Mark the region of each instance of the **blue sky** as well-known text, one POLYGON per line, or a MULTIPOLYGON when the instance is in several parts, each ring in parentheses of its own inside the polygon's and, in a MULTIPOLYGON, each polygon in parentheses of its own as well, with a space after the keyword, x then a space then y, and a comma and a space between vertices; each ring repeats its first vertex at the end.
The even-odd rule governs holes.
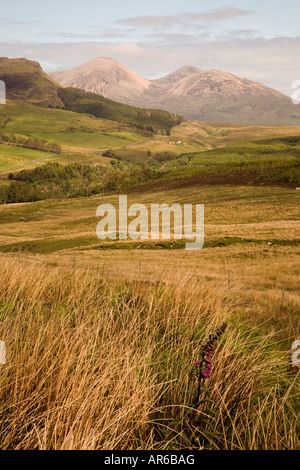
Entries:
POLYGON ((98 56, 112 57, 146 78, 155 78, 168 73, 183 65, 193 65, 203 69, 220 69, 264 83, 286 93, 291 94, 291 83, 300 78, 300 24, 300 4, 298 0, 249 1, 245 0, 235 1, 164 0, 147 2, 132 0, 123 1, 117 0, 41 0, 11 0, 0 7, 0 56, 26 57, 40 62, 45 70, 67 69, 98 56))

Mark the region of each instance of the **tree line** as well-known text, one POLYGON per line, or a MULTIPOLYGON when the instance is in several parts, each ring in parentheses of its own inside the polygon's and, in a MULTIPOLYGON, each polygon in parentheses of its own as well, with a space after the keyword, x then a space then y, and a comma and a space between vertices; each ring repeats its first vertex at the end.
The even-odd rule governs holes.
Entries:
POLYGON ((112 165, 108 168, 99 165, 95 166, 84 164, 76 164, 62 165, 56 162, 51 162, 35 168, 31 170, 25 170, 15 173, 10 173, 8 177, 10 185, 0 185, 0 203, 4 204, 24 202, 31 202, 48 199, 57 198, 88 197, 94 194, 99 194, 105 191, 113 192, 122 190, 129 186, 134 185, 155 177, 159 173, 154 169, 148 168, 144 166, 127 168, 120 166, 119 161, 112 161, 112 165))
POLYGON ((47 140, 41 139, 31 136, 29 137, 17 136, 13 133, 9 134, 4 133, 0 133, 0 143, 3 143, 11 145, 15 145, 19 147, 49 152, 52 153, 61 153, 61 147, 58 143, 52 142, 48 142, 47 140))
POLYGON ((80 113, 86 113, 96 117, 115 121, 143 130, 153 133, 164 135, 170 135, 171 128, 181 123, 183 119, 180 115, 176 115, 160 109, 147 109, 134 107, 111 100, 95 93, 87 92, 74 88, 59 88, 58 95, 64 105, 64 109, 80 113))

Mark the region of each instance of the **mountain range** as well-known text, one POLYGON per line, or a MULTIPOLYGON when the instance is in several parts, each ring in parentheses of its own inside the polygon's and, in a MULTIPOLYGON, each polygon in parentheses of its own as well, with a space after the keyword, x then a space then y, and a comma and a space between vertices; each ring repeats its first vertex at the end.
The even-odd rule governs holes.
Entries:
POLYGON ((300 108, 293 104, 289 97, 260 83, 219 70, 202 70, 193 66, 184 66, 162 78, 150 80, 140 76, 112 58, 96 58, 70 70, 53 72, 49 74, 56 82, 65 87, 73 87, 102 95, 110 99, 134 106, 154 109, 158 108, 182 115, 187 119, 195 119, 203 121, 251 124, 300 125, 300 108))
POLYGON ((88 92, 75 88, 69 87, 65 88, 57 83, 45 73, 39 63, 23 58, 11 59, 4 57, 0 57, 0 80, 4 81, 6 86, 6 98, 11 101, 21 101, 45 108, 56 108, 94 116, 98 118, 106 119, 124 124, 146 132, 148 134, 155 133, 164 135, 169 134, 172 127, 178 124, 182 121, 182 117, 172 114, 167 111, 158 109, 148 109, 138 108, 116 101, 106 98, 97 93, 88 92))

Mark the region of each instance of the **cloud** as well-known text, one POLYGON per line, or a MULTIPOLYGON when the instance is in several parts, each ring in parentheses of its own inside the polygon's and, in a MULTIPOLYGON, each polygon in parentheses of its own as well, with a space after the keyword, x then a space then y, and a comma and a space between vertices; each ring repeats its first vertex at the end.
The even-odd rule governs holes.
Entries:
POLYGON ((179 15, 172 15, 154 16, 146 15, 142 16, 118 20, 116 23, 124 25, 132 26, 137 27, 148 27, 165 26, 163 27, 169 26, 173 26, 181 23, 182 21, 179 15))
POLYGON ((157 46, 160 45, 164 46, 171 45, 194 44, 200 42, 206 41, 210 38, 210 34, 207 30, 197 34, 176 33, 164 32, 160 32, 150 33, 144 36, 145 41, 150 43, 157 46))
POLYGON ((174 15, 147 15, 136 17, 121 19, 116 22, 119 24, 138 27, 173 27, 178 25, 180 26, 195 22, 212 23, 218 21, 224 21, 234 19, 239 17, 253 14, 253 11, 239 9, 232 6, 227 6, 220 8, 207 11, 203 13, 182 13, 174 15))
POLYGON ((228 41, 229 40, 244 39, 257 38, 262 37, 262 35, 260 31, 251 29, 238 29, 236 30, 231 30, 221 35, 216 36, 215 39, 218 40, 224 40, 228 41))
POLYGON ((44 31, 36 34, 35 37, 48 38, 53 38, 74 39, 80 40, 91 39, 109 39, 116 38, 120 39, 120 38, 124 39, 128 37, 127 32, 123 30, 109 29, 102 29, 104 30, 99 29, 89 33, 83 32, 77 31, 79 32, 65 32, 59 31, 55 32, 51 31, 44 31))
POLYGON ((115 59, 142 76, 160 76, 171 72, 184 65, 193 65, 202 69, 218 69, 257 81, 290 95, 292 92, 291 85, 293 81, 300 80, 299 62, 295 60, 300 49, 300 37, 293 38, 283 37, 267 40, 261 37, 226 40, 211 40, 195 42, 186 38, 187 44, 179 38, 173 37, 169 44, 160 44, 152 43, 138 44, 134 42, 127 43, 121 41, 117 43, 87 42, 43 43, 45 44, 0 42, 1 55, 12 57, 26 57, 30 59, 39 61, 46 70, 69 69, 93 58, 107 56, 115 59))
POLYGON ((44 24, 43 22, 37 21, 24 21, 16 19, 4 18, 0 17, 0 24, 4 26, 14 26, 18 25, 31 26, 40 26, 44 24))
POLYGON ((223 21, 237 18, 242 16, 246 16, 254 14, 254 11, 244 10, 231 6, 225 6, 219 9, 215 9, 202 13, 191 13, 193 14, 185 13, 183 14, 185 18, 192 20, 205 21, 212 22, 219 21, 223 21))

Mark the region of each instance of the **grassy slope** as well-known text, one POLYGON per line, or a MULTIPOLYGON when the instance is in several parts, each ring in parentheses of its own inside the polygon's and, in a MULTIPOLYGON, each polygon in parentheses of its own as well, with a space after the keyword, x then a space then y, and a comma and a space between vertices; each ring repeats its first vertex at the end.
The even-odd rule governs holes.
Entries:
MULTIPOLYGON (((12 133, 22 136, 32 136, 61 144, 62 148, 61 160, 66 163, 73 162, 107 164, 108 159, 100 156, 105 149, 123 146, 139 141, 143 141, 145 137, 132 128, 108 120, 98 119, 88 116, 67 111, 37 107, 31 104, 17 101, 8 101, 7 105, 0 107, 0 126, 6 134, 12 133)), ((36 156, 45 157, 44 151, 39 155, 34 151, 26 152, 22 149, 16 147, 12 149, 5 146, 0 146, 0 153, 3 170, 12 170, 18 162, 18 155, 24 156, 23 163, 28 163, 33 160, 37 160, 36 156), (13 157, 8 159, 6 155, 13 157)))
POLYGON ((58 95, 62 101, 65 109, 80 113, 87 113, 99 118, 103 118, 112 120, 157 134, 168 135, 171 129, 176 123, 180 123, 182 120, 181 116, 176 115, 172 115, 168 112, 160 109, 152 109, 138 108, 111 100, 95 93, 86 92, 82 90, 73 88, 59 88, 58 95))
POLYGON ((186 252, 181 242, 144 241, 100 242, 96 236, 96 209, 102 202, 118 205, 118 196, 94 196, 90 198, 56 201, 45 201, 27 204, 17 204, 0 207, 0 219, 1 227, 0 250, 11 257, 17 257, 20 249, 21 262, 40 262, 72 269, 73 263, 73 252, 77 253, 77 266, 78 270, 93 269, 113 279, 139 279, 141 261, 143 282, 155 282, 161 280, 177 284, 183 276, 191 277, 201 283, 215 281, 223 293, 227 288, 227 271, 231 269, 232 283, 232 294, 240 306, 235 309, 238 314, 246 317, 257 325, 262 323, 267 331, 276 331, 279 337, 288 343, 300 334, 299 311, 300 299, 299 295, 300 193, 284 188, 264 188, 216 186, 210 187, 195 187, 129 196, 129 203, 145 203, 148 207, 152 203, 205 203, 205 248, 197 252, 186 252), (285 309, 281 310, 283 280, 286 286, 285 309))
POLYGON ((141 187, 132 188, 131 191, 150 191, 156 189, 160 190, 164 187, 170 189, 196 185, 223 184, 232 184, 236 185, 247 184, 261 185, 272 184, 280 184, 289 186, 294 188, 300 185, 300 135, 288 137, 280 137, 268 139, 248 140, 234 142, 217 148, 190 153, 184 153, 169 161, 163 162, 160 166, 160 170, 164 172, 163 176, 156 180, 148 181, 141 187))
POLYGON ((0 144, 0 172, 5 172, 22 168, 27 164, 34 165, 34 162, 39 161, 43 161, 48 158, 51 154, 40 151, 25 148, 6 145, 0 144))
POLYGON ((1 57, 0 60, 0 79, 6 83, 7 99, 20 99, 44 106, 53 105, 61 105, 63 104, 57 94, 57 90, 61 87, 45 73, 37 62, 31 61, 24 59, 9 59, 1 57))
POLYGON ((205 169, 210 166, 214 166, 217 171, 227 165, 245 167, 265 162, 273 163, 275 165, 284 160, 286 166, 293 162, 299 162, 300 156, 300 135, 293 138, 285 137, 282 138, 262 139, 250 141, 241 141, 229 144, 225 147, 215 149, 199 153, 184 154, 181 158, 176 161, 169 163, 169 168, 175 170, 179 167, 189 164, 194 169, 190 171, 205 169))
POLYGON ((52 141, 56 141, 66 148, 72 147, 98 150, 138 140, 143 140, 143 137, 137 132, 131 128, 108 120, 97 119, 87 115, 82 115, 68 111, 44 108, 34 106, 28 103, 13 101, 0 108, 0 126, 3 126, 4 121, 8 118, 12 119, 5 126, 5 132, 12 132, 19 135, 30 135, 52 141))
POLYGON ((48 76, 42 69, 39 63, 25 59, 10 59, 1 57, 0 60, 0 80, 4 81, 6 88, 7 98, 14 100, 21 100, 25 102, 45 107, 56 107, 69 110, 76 112, 89 114, 99 118, 109 119, 116 122, 155 133, 168 134, 174 125, 183 119, 179 116, 173 116, 169 112, 161 110, 151 110, 129 106, 107 99, 100 95, 72 88, 63 88, 48 76))
MULTIPOLYGON (((285 135, 300 135, 300 130, 296 127, 261 126, 244 126, 212 124, 207 124, 194 121, 187 121, 173 128, 170 137, 158 136, 147 138, 136 130, 115 122, 67 111, 37 107, 30 104, 18 101, 8 101, 7 106, 0 106, 0 126, 6 134, 11 133, 41 138, 62 144, 62 155, 58 161, 69 163, 74 162, 107 164, 108 160, 101 157, 102 150, 113 148, 116 154, 131 161, 149 162, 157 152, 170 152, 178 155, 182 153, 197 152, 225 145, 236 140, 248 140, 260 137, 273 137, 285 135), (170 144, 170 142, 182 141, 182 145, 170 144), (150 157, 146 154, 149 150, 151 153, 150 157)), ((12 151, 3 148, 1 163, 8 171, 16 166, 16 160, 11 160, 11 166, 4 156, 12 151)), ((36 160, 33 150, 32 156, 28 154, 28 159, 25 163, 36 160)), ((15 157, 26 154, 22 151, 15 149, 15 157)))
POLYGON ((300 135, 300 127, 290 126, 262 126, 240 125, 217 123, 205 123, 197 121, 186 121, 181 124, 172 128, 170 136, 156 136, 135 144, 115 149, 116 154, 130 160, 137 161, 150 161, 156 153, 163 152, 169 152, 178 155, 185 153, 189 153, 200 152, 213 149, 217 147, 223 147, 237 141, 247 141, 247 140, 300 135), (177 145, 178 140, 182 142, 182 145, 177 145), (149 150, 151 153, 150 157, 146 154, 149 150))
POLYGON ((260 97, 244 98, 240 97, 234 101, 232 98, 223 99, 219 102, 207 103, 195 106, 195 100, 191 97, 176 97, 172 103, 167 102, 166 109, 172 111, 179 110, 182 115, 190 119, 196 119, 209 122, 218 120, 221 122, 242 123, 251 125, 255 123, 263 124, 292 125, 300 126, 300 107, 293 104, 289 97, 259 96, 260 97))
MULTIPOLYGON (((256 241, 281 240, 290 241, 299 239, 297 232, 298 222, 300 218, 300 194, 296 191, 284 188, 262 188, 222 186, 216 187, 197 187, 192 187, 160 192, 129 195, 129 203, 143 203, 147 205, 153 202, 162 203, 204 203, 206 207, 206 243, 211 243, 227 236, 237 239, 237 243, 242 239, 256 241), (275 229, 272 234, 272 223, 275 229), (277 209, 282 206, 281 212, 277 209)), ((79 245, 94 248, 101 244, 96 237, 95 230, 97 222, 95 215, 97 206, 103 202, 117 204, 118 199, 116 195, 102 197, 98 196, 66 200, 53 200, 5 206, 0 206, 0 217, 2 228, 1 249, 7 251, 20 245, 30 252, 48 252, 58 251, 52 245, 53 241, 60 240, 59 250, 77 247, 74 239, 89 237, 86 241, 79 245), (25 219, 26 223, 18 222, 21 217, 25 219), (18 234, 17 242, 14 234, 18 234)))

